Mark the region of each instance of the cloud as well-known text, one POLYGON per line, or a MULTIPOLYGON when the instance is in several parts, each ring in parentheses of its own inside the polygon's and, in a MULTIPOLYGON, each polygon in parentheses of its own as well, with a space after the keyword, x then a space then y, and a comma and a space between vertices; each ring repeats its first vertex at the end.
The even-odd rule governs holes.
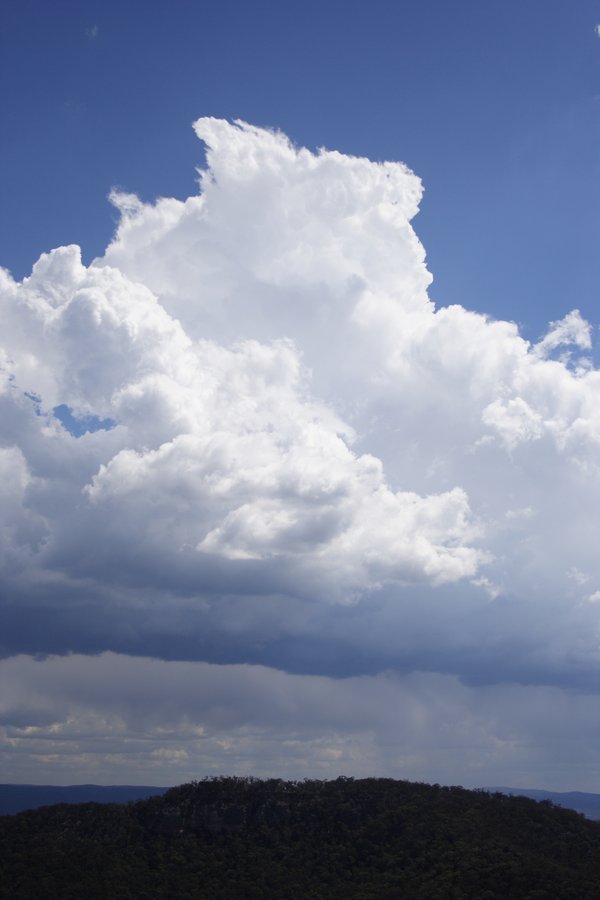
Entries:
MULTIPOLYGON (((207 150, 198 197, 145 204, 132 195, 112 194, 121 220, 106 254, 85 268, 75 245, 44 253, 21 284, 0 270, 0 449, 1 619, 4 655, 113 652, 168 660, 284 669, 293 678, 378 678, 380 673, 430 672, 478 690, 504 682, 552 691, 593 690, 599 667, 595 596, 600 589, 596 534, 600 489, 600 377, 589 357, 592 329, 573 309, 534 346, 523 339, 514 323, 497 321, 457 306, 434 308, 424 250, 411 226, 422 192, 420 180, 401 163, 375 163, 331 151, 296 148, 281 133, 203 118, 194 125, 207 150)), ((172 746, 170 760, 185 763, 186 747, 172 746)))
POLYGON ((599 737, 595 693, 572 694, 558 688, 509 684, 475 687, 464 686, 456 677, 421 672, 334 679, 316 676, 294 676, 260 666, 217 666, 204 663, 177 663, 104 654, 98 657, 69 656, 42 661, 18 657, 0 663, 1 682, 7 687, 0 702, 0 757, 5 778, 31 782, 42 764, 52 771, 55 780, 72 783, 91 777, 109 782, 173 784, 199 775, 231 773, 286 777, 334 777, 342 773, 363 776, 384 775, 422 780, 436 776, 441 782, 480 786, 500 775, 523 786, 587 787, 598 774, 599 737), (573 771, 581 772, 581 779, 573 782, 573 771))
MULTIPOLYGON (((562 320, 550 323, 550 328, 544 337, 534 348, 535 354, 545 359, 554 350, 559 347, 574 347, 590 351, 592 345, 591 340, 591 326, 581 316, 578 310, 573 310, 566 316, 562 320)), ((564 362, 569 362, 568 357, 563 357, 564 362)))

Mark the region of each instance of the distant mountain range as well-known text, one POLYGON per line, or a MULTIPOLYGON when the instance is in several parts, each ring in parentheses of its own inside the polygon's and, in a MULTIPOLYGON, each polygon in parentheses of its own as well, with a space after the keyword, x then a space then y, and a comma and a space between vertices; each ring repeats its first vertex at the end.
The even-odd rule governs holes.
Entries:
POLYGON ((125 803, 167 793, 169 787, 120 785, 116 786, 103 786, 90 784, 63 786, 20 784, 0 784, 0 815, 8 815, 49 805, 63 803, 72 804, 93 802, 108 803, 125 803))
POLYGON ((513 796, 524 796, 539 801, 549 800, 554 804, 565 808, 572 809, 583 814, 589 819, 600 820, 600 794, 574 791, 570 792, 556 792, 534 789, 528 789, 505 787, 486 787, 482 789, 491 792, 497 792, 513 796))
MULTIPOLYGON (((0 784, 0 815, 7 815, 52 804, 65 803, 71 804, 92 802, 109 803, 125 803, 165 794, 169 787, 120 785, 114 786, 103 786, 90 784, 65 786, 58 786, 19 784, 0 784)), ((492 786, 481 789, 492 793, 497 792, 511 796, 523 796, 539 801, 548 800, 556 805, 579 812, 593 820, 600 820, 600 794, 574 791, 570 792, 555 792, 542 790, 492 786)))

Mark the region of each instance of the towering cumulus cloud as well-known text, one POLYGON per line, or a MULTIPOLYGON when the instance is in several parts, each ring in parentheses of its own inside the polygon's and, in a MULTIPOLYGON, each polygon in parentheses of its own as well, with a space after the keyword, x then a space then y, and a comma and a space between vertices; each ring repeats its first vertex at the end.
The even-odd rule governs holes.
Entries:
POLYGON ((448 737, 456 721, 479 749, 474 767, 491 774, 524 764, 517 749, 549 726, 543 714, 572 691, 594 703, 599 667, 597 515, 600 497, 600 376, 589 358, 592 330, 575 309, 534 346, 522 339, 515 324, 491 320, 460 307, 433 308, 423 250, 411 226, 421 195, 420 181, 404 166, 296 148, 280 133, 203 118, 194 125, 208 152, 198 196, 146 205, 133 195, 112 194, 122 218, 106 254, 86 268, 75 245, 44 254, 21 284, 2 272, 0 356, 0 587, 6 697, 4 754, 11 771, 31 777, 35 760, 59 767, 76 740, 81 771, 124 780, 145 765, 167 782, 211 768, 295 773, 375 770, 441 779, 467 765, 462 739, 448 737), (440 728, 452 748, 439 771, 440 728), (123 735, 136 735, 139 756, 127 755, 123 735), (539 722, 518 712, 535 697, 539 722), (273 704, 267 716, 258 696, 273 704))

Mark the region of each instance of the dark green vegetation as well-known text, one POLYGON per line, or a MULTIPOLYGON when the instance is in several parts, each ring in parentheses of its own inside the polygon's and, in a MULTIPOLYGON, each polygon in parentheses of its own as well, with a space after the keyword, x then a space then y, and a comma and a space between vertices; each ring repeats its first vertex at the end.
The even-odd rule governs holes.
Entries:
POLYGON ((600 826, 574 812, 524 798, 382 779, 292 782, 226 778, 185 785, 160 796, 124 806, 108 804, 56 805, 0 819, 1 898, 52 900, 91 898, 151 898, 225 900, 272 898, 339 900, 469 898, 485 900, 505 898, 600 900, 600 826))

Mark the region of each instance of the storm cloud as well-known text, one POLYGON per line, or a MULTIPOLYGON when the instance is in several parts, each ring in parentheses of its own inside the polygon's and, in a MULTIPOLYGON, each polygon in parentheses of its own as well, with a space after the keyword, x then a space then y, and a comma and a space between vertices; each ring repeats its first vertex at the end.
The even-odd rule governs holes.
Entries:
MULTIPOLYGON (((571 309, 535 345, 523 339, 515 323, 496 321, 458 305, 434 308, 424 250, 412 227, 423 188, 406 166, 296 148, 281 133, 205 118, 194 125, 207 150, 198 196, 146 204, 130 194, 112 193, 121 220, 106 253, 86 268, 75 245, 44 253, 21 284, 0 273, 0 574, 2 665, 14 692, 4 713, 6 753, 20 740, 25 759, 36 729, 52 729, 60 749, 82 739, 87 714, 95 736, 110 721, 112 764, 92 740, 82 752, 81 767, 98 765, 99 778, 136 770, 118 747, 120 733, 143 730, 145 761, 159 761, 161 780, 199 766, 263 772, 266 759, 281 774, 344 770, 456 779, 465 741, 450 739, 442 765, 439 722, 460 721, 479 753, 480 774, 534 771, 547 750, 522 755, 518 748, 542 743, 551 718, 530 722, 523 709, 560 703, 567 719, 592 715, 600 671, 600 563, 596 536, 600 495, 600 376, 591 359, 592 326, 571 309), (156 702, 171 715, 168 745, 149 735, 142 710, 156 702), (70 667, 89 689, 75 696, 53 680, 70 667), (252 727, 265 737, 240 743, 232 759, 217 748, 252 727), (126 682, 144 670, 136 691, 120 700, 113 677, 120 666, 126 682), (199 751, 189 735, 189 722, 215 737, 199 751), (159 701, 165 678, 178 702, 159 701), (231 706, 236 712, 217 720, 209 710, 231 706)), ((34 748, 42 769, 63 751, 34 748)), ((562 751, 546 768, 561 772, 562 751)))

